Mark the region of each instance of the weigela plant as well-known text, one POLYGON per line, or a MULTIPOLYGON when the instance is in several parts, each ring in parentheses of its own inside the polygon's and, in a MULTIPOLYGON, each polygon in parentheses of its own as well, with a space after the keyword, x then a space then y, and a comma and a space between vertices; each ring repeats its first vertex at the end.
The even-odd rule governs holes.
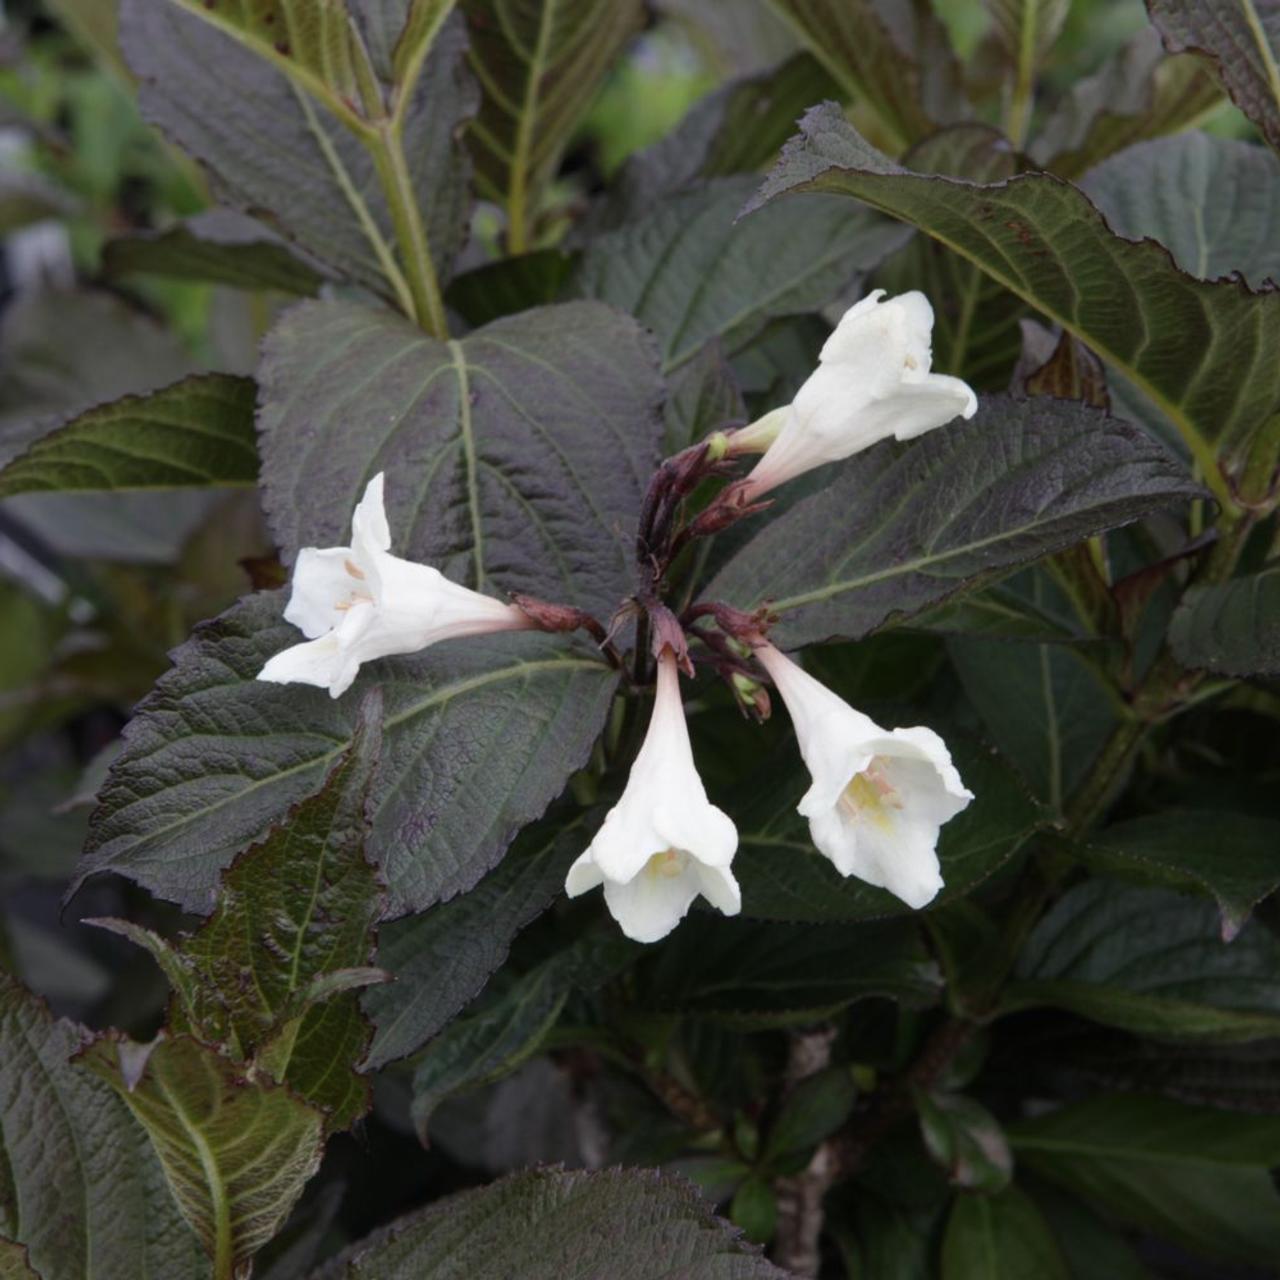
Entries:
MULTIPOLYGON (((751 500, 816 466, 841 460, 889 435, 907 439, 977 410, 976 395, 960 380, 929 373, 932 310, 919 292, 881 304, 881 290, 849 308, 820 354, 821 363, 791 404, 740 430, 719 434, 662 464, 650 485, 638 542, 644 591, 618 608, 639 610, 652 636, 658 687, 652 719, 621 798, 565 881, 571 897, 603 884, 605 903, 628 937, 647 943, 670 934, 699 894, 724 914, 738 914, 741 895, 730 868, 738 837, 731 819, 708 801, 694 764, 678 687, 678 664, 693 672, 682 627, 660 596, 663 580, 677 548, 763 509, 751 500), (691 524, 679 522, 677 500, 692 497, 705 477, 728 470, 720 459, 758 451, 773 432, 764 460, 691 524)), ((973 797, 963 786, 940 737, 927 728, 886 731, 816 681, 766 641, 767 620, 712 603, 692 611, 714 615, 727 636, 757 650, 760 677, 774 680, 792 716, 801 753, 814 781, 797 810, 809 819, 815 845, 841 873, 887 889, 915 909, 927 904, 943 885, 935 849, 941 826, 973 797)), ((456 638, 537 626, 535 615, 448 581, 437 569, 392 556, 380 472, 352 516, 351 546, 301 550, 284 616, 309 638, 269 659, 257 677, 264 681, 318 684, 336 698, 351 686, 361 663, 456 638)), ((732 684, 751 669, 721 661, 714 646, 708 655, 732 684)), ((574 615, 571 622, 603 635, 600 620, 574 615)), ((550 603, 544 610, 557 620, 572 609, 550 603)))

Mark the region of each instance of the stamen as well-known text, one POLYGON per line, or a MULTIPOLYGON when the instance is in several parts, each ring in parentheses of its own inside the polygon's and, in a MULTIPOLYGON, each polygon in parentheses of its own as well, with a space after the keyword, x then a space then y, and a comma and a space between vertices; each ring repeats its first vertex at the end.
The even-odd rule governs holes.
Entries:
POLYGON ((348 611, 355 605, 363 603, 373 603, 372 597, 366 593, 354 592, 348 600, 338 602, 333 605, 334 611, 344 612, 348 611))
POLYGON ((344 559, 344 566, 348 574, 354 578, 363 581, 366 575, 350 558, 344 559))
POLYGON ((646 865, 645 870, 649 875, 664 878, 675 878, 683 873, 686 863, 686 857, 680 850, 670 848, 651 856, 646 865))
POLYGON ((901 810, 904 806, 899 794, 886 775, 884 761, 876 756, 864 770, 854 775, 841 794, 837 804, 850 818, 871 821, 886 831, 893 825, 890 810, 901 810))

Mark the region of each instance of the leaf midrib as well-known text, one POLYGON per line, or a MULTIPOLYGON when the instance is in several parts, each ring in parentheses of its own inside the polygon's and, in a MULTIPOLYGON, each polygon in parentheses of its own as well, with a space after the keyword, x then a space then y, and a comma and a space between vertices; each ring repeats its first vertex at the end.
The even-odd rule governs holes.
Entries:
POLYGON ((1257 10, 1254 0, 1240 0, 1243 16, 1251 36, 1258 48, 1267 80, 1276 106, 1280 111, 1280 69, 1257 10))
POLYGON ((465 464, 468 503, 472 532, 472 551, 476 577, 475 590, 483 591, 486 579, 484 560, 484 538, 480 515, 476 447, 472 420, 468 365, 463 345, 458 340, 449 340, 447 346, 458 384, 458 423, 465 464))
POLYGON ((539 25, 531 58, 527 64, 528 71, 511 159, 508 208, 514 218, 517 212, 522 221, 519 235, 524 236, 523 221, 527 215, 526 205, 528 180, 532 175, 527 172, 542 78, 545 71, 551 32, 558 18, 559 0, 543 0, 539 16, 539 25))
POLYGON ((162 1073, 158 1070, 153 1074, 156 1084, 163 1098, 196 1152, 204 1175, 213 1211, 213 1252, 215 1275, 230 1274, 233 1253, 230 1208, 225 1186, 217 1160, 204 1135, 188 1116, 180 1100, 172 1091, 162 1073))

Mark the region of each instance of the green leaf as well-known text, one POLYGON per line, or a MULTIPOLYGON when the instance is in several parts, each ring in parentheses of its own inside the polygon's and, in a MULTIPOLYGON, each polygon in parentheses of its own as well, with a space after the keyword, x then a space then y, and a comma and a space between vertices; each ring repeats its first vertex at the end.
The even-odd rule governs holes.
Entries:
POLYGON ((734 219, 756 182, 749 178, 725 177, 663 199, 644 215, 591 241, 575 273, 573 291, 628 310, 658 334, 665 372, 679 369, 713 339, 720 339, 728 356, 745 346, 772 318, 813 311, 832 300, 859 272, 869 269, 905 240, 903 230, 867 210, 851 216, 847 205, 823 198, 738 223, 734 219))
POLYGON ((959 597, 918 617, 910 624, 912 628, 944 635, 1063 644, 1086 640, 1078 619, 1055 615, 1003 583, 981 591, 959 597))
POLYGON ((610 1280, 651 1280, 656 1258, 683 1280, 784 1280, 784 1275, 713 1213, 688 1182, 647 1170, 621 1169, 596 1172, 541 1169, 516 1173, 485 1188, 442 1199, 389 1225, 352 1247, 312 1276, 309 1280, 386 1280, 411 1275, 416 1280, 464 1280, 511 1275, 526 1280, 562 1280, 569 1275, 608 1276, 610 1280))
POLYGON ((931 1003, 939 990, 940 975, 911 928, 902 923, 847 925, 806 925, 719 918, 698 911, 647 962, 638 979, 641 1006, 708 1018, 745 1030, 815 1022, 863 998, 882 995, 912 1006, 931 1003))
POLYGON ((1129 242, 1115 235, 1082 192, 1045 174, 1024 174, 994 185, 910 173, 876 151, 828 104, 810 111, 751 207, 757 207, 786 192, 840 192, 908 221, 978 265, 986 273, 1079 338, 1139 388, 1171 419, 1217 495, 1229 499, 1218 461, 1227 475, 1238 473, 1248 454, 1251 437, 1280 404, 1280 365, 1270 357, 1280 340, 1280 291, 1253 292, 1238 281, 1197 281, 1179 270, 1159 244, 1129 242))
MULTIPOLYGON (((264 1035, 295 1014, 297 1002, 318 979, 367 964, 373 956, 373 934, 382 903, 377 876, 365 856, 369 794, 380 755, 382 696, 375 688, 360 706, 351 742, 314 795, 300 802, 258 843, 239 855, 223 874, 215 912, 180 948, 200 982, 199 1003, 189 1011, 193 1032, 206 1039, 230 1040, 249 1055, 261 1045, 264 1035)), ((298 1081, 285 1077, 305 1094, 298 1081)))
POLYGON ((1032 1200, 1021 1190, 1011 1187, 996 1196, 965 1194, 957 1197, 949 1216, 942 1248, 941 1280, 1069 1280, 1069 1271, 1047 1224, 1032 1200))
POLYGON ((67 30, 123 82, 128 82, 128 74, 119 52, 117 39, 118 17, 116 0, 108 0, 107 4, 99 0, 48 0, 48 7, 62 26, 67 30))
POLYGON ((1151 1276, 1127 1240, 1113 1227, 1102 1220, 1082 1202, 1037 1179, 1027 1179, 1034 1202, 1048 1223, 1066 1262, 1072 1280, 1093 1280, 1102 1275, 1108 1280, 1151 1280, 1151 1276))
POLYGON ((0 471, 0 498, 31 492, 117 491, 254 485, 258 468, 254 426, 255 385, 251 379, 219 374, 194 375, 149 394, 130 396, 91 408, 38 439, 0 471))
POLYGON ((847 1196, 837 1212, 830 1198, 825 1227, 839 1248, 849 1280, 933 1280, 936 1275, 934 1235, 938 1217, 936 1213, 911 1213, 887 1199, 881 1199, 864 1185, 859 1185, 853 1194, 847 1196))
POLYGON ((381 694, 374 689, 362 707, 351 745, 316 794, 298 803, 262 841, 239 855, 223 874, 213 914, 196 933, 171 946, 151 937, 137 937, 127 922, 100 921, 147 946, 175 986, 168 1030, 189 1032, 208 1044, 223 1044, 237 1061, 253 1061, 326 1114, 329 1129, 347 1129, 369 1108, 369 1085, 352 1070, 367 1049, 371 1031, 350 988, 378 979, 378 971, 367 970, 383 902, 379 882, 364 853, 368 791, 379 753, 381 694))
MULTIPOLYGON (((76 414, 124 396, 163 388, 193 372, 193 359, 175 332, 115 294, 82 288, 73 290, 37 289, 22 292, 6 309, 0 339, 0 462, 5 462, 76 414)), ((59 555, 170 564, 208 512, 212 495, 191 491, 164 493, 32 493, 6 500, 4 509, 59 555)))
POLYGON ((766 602, 784 617, 775 633, 778 643, 791 648, 834 637, 861 638, 888 622, 918 613, 1012 568, 1199 493, 1180 462, 1142 432, 1085 406, 1049 400, 1025 401, 985 396, 974 419, 930 432, 903 449, 881 444, 834 468, 826 487, 770 519, 716 576, 702 594, 747 609, 766 602))
POLYGON ((1037 73, 1057 41, 1070 9, 1070 0, 984 0, 992 19, 991 44, 995 53, 1002 56, 1009 69, 1006 87, 1006 117, 1009 136, 1019 148, 1024 143, 1034 102, 1037 73))
POLYGON ((1273 148, 1280 149, 1280 6, 1270 0, 1147 0, 1148 13, 1171 53, 1189 52, 1205 60, 1237 106, 1250 118, 1273 148))
MULTIPOLYGON (((738 824, 740 847, 733 866, 742 888, 744 915, 754 918, 810 922, 854 921, 909 913, 909 908, 889 892, 840 874, 812 845, 807 822, 795 809, 809 781, 790 742, 785 763, 774 757, 762 767, 759 775, 745 783, 737 802, 728 806, 738 824)), ((1009 766, 966 735, 946 735, 956 767, 976 799, 943 827, 938 850, 944 882, 937 906, 967 893, 1009 859, 1046 818, 1009 766)))
POLYGON ((352 303, 314 302, 298 305, 274 328, 264 344, 259 419, 264 504, 276 541, 290 558, 301 546, 338 546, 346 540, 351 512, 373 474, 388 472, 387 509, 397 554, 434 564, 449 576, 475 587, 495 586, 577 605, 607 619, 632 590, 635 529, 645 488, 659 457, 661 386, 648 337, 632 319, 598 304, 577 303, 531 311, 492 323, 456 342, 441 343, 393 314, 352 303))
POLYGON ((411 1113, 420 1137, 426 1143, 431 1114, 446 1097, 487 1084, 512 1072, 537 1051, 573 990, 592 990, 631 965, 643 948, 611 930, 585 935, 512 981, 504 988, 485 995, 474 1009, 449 1024, 427 1047, 418 1060, 412 1083, 413 1095, 411 1113))
POLYGON ((487 263, 462 274, 452 281, 445 295, 446 303, 459 313, 468 324, 474 327, 539 306, 549 305, 559 300, 572 269, 574 258, 558 249, 546 249, 487 263))
POLYGON ((1202 1042, 1183 1044, 1143 1040, 1130 1034, 1078 1024, 1074 1030, 1045 1039, 1041 1056, 1047 1078, 1095 1091, 1144 1093, 1235 1112, 1276 1115, 1275 1082, 1280 1065, 1280 1041, 1272 1039, 1245 1044, 1218 1045, 1202 1042))
POLYGON ((1224 583, 1193 587, 1183 596, 1171 624, 1169 637, 1175 656, 1186 667, 1235 676, 1280 676, 1280 560, 1254 573, 1224 583))
POLYGON ((745 1179, 738 1187, 732 1199, 730 1210, 731 1222, 742 1228, 747 1238, 761 1244, 766 1243, 773 1237, 776 1226, 778 1206, 773 1189, 767 1181, 760 1177, 752 1175, 745 1179))
POLYGON ((284 1087, 263 1079, 246 1080, 241 1070, 211 1048, 187 1036, 160 1039, 147 1046, 134 1044, 116 1035, 101 1037, 83 1050, 78 1062, 117 1091, 149 1135, 177 1202, 214 1262, 214 1276, 231 1275, 277 1232, 321 1162, 323 1118, 284 1087))
POLYGON ((925 1146, 933 1160, 945 1170, 951 1183, 962 1188, 993 1194, 1003 1191, 1009 1184, 1013 1168, 1012 1158, 1001 1126, 987 1110, 972 1099, 954 1094, 934 1093, 917 1096, 917 1110, 925 1146))
POLYGON ((801 1079, 786 1097, 776 1119, 770 1127, 762 1155, 763 1162, 772 1167, 785 1163, 784 1172, 793 1172, 804 1166, 815 1147, 843 1125, 851 1113, 858 1092, 848 1066, 833 1066, 801 1079))
POLYGON ((733 80, 699 100, 668 135, 629 158, 603 197, 602 204, 588 214, 586 230, 613 229, 651 209, 663 199, 704 179, 758 171, 772 160, 793 131, 796 118, 813 102, 838 92, 836 84, 811 54, 802 51, 767 71, 733 80))
POLYGON ((0 1280, 42 1280, 42 1277, 30 1266, 29 1253, 25 1246, 0 1238, 0 1280))
POLYGON ((63 290, 49 288, 25 291, 6 308, 1 336, 3 343, 0 370, 0 458, 6 458, 47 429, 49 420, 130 394, 159 389, 193 372, 193 362, 179 337, 168 327, 115 294, 86 288, 63 290))
MULTIPOLYGON (((350 117, 355 113, 332 94, 311 97, 320 82, 309 77, 303 89, 280 68, 287 61, 256 39, 244 43, 199 0, 123 0, 121 36, 126 57, 141 82, 140 105, 144 116, 218 175, 223 202, 267 221, 270 226, 345 277, 379 294, 404 298, 404 271, 395 251, 391 212, 374 160, 359 136, 331 111, 350 117)), ((460 19, 446 23, 414 82, 399 90, 395 129, 406 159, 407 183, 422 215, 426 240, 437 275, 444 280, 465 237, 470 208, 469 163, 456 134, 475 109, 477 95, 464 66, 465 42, 460 19)))
POLYGON ((1202 119, 1220 103, 1222 94, 1199 60, 1189 54, 1168 57, 1156 32, 1147 26, 1094 74, 1077 80, 1062 98, 1028 148, 1035 163, 1065 178, 1075 178, 1101 160, 1131 145, 1166 134, 1174 134, 1202 119))
POLYGON ((665 452, 669 456, 702 439, 711 432, 747 422, 748 418, 740 387, 732 369, 715 343, 711 343, 669 378, 670 393, 665 406, 665 452))
POLYGON ((254 595, 196 631, 125 730, 126 746, 102 790, 79 877, 111 869, 197 911, 212 908, 220 870, 314 789, 352 741, 361 692, 381 683, 385 695, 384 752, 369 797, 373 827, 367 851, 386 879, 390 916, 421 909, 469 888, 498 862, 515 832, 541 813, 587 756, 606 714, 617 676, 589 651, 556 638, 527 633, 438 645, 416 656, 384 660, 365 669, 353 693, 334 701, 322 690, 257 682, 260 667, 280 648, 298 641, 298 632, 280 619, 280 594, 254 595))
POLYGON ((1268 1169, 1280 1163, 1280 1117, 1247 1115, 1185 1106, 1161 1099, 1122 1095, 1097 1097, 1011 1126, 1008 1132, 1018 1161, 1096 1207, 1100 1213, 1212 1258, 1251 1264, 1280 1255, 1280 1201, 1268 1169))
POLYGON ((1225 1044, 1280 1036, 1280 941, 1258 924, 1244 929, 1231 945, 1221 942, 1214 906, 1167 890, 1130 887, 1096 878, 1070 889, 1039 922, 1018 959, 1015 981, 1005 990, 1006 1009, 1050 1005, 1114 1027, 1173 1040, 1211 1039, 1225 1044))
POLYGON ((1280 870, 1275 853, 1280 847, 1280 822, 1239 812, 1171 809, 1115 823, 1092 837, 1084 853, 1089 864, 1111 873, 1129 874, 1179 887, 1194 888, 1211 896, 1218 904, 1223 942, 1233 941, 1257 904, 1280 887, 1280 870))
POLYGON ((991 16, 993 32, 1008 61, 1015 66, 1027 68, 1028 78, 1043 61, 1060 34, 1070 8, 1070 0, 985 0, 985 6, 991 16))
POLYGON ((271 61, 312 91, 339 99, 354 100, 359 94, 364 51, 356 37, 344 0, 212 0, 168 0, 176 6, 200 18, 243 43, 258 56, 271 61))
POLYGON ((54 1020, 45 1006, 6 975, 0 972, 0 1235, 27 1247, 31 1265, 44 1280, 134 1280, 140 1276, 207 1277, 198 1242, 182 1219, 145 1133, 107 1086, 68 1062, 89 1038, 87 1030, 65 1020, 54 1020))
POLYGON ((535 237, 541 202, 577 126, 623 46, 640 29, 644 15, 641 0, 463 0, 471 44, 469 60, 483 91, 480 109, 467 134, 480 192, 506 210, 508 218, 508 246, 513 253, 523 252, 535 237))
POLYGON ((109 276, 149 274, 220 284, 248 290, 271 289, 307 297, 318 293, 324 277, 288 247, 287 243, 261 223, 226 209, 211 209, 161 232, 141 232, 109 241, 103 249, 103 271, 109 276))
POLYGON ((985 638, 952 638, 947 647, 966 694, 979 713, 992 739, 1007 759, 1014 761, 1036 795, 1058 812, 1082 780, 1119 720, 1113 694, 1098 672, 1079 651, 1062 644, 993 643, 985 638))
MULTIPOLYGON (((946 245, 915 235, 876 272, 875 283, 895 294, 917 289, 925 293, 934 308, 935 322, 932 338, 933 367, 936 371, 961 376, 977 386, 1004 389, 1008 384, 1008 373, 1020 350, 1019 321, 1026 304, 946 245)), ((987 126, 969 123, 944 129, 910 150, 904 162, 914 170, 985 182, 1004 181, 1017 171, 1018 155, 999 132, 987 126)))
POLYGON ((253 1280, 300 1280, 325 1257, 332 1253, 331 1233, 341 1229, 336 1221, 347 1191, 345 1181, 334 1181, 320 1186, 314 1195, 306 1197, 289 1219, 280 1233, 264 1248, 255 1261, 253 1280))
POLYGON ((892 140, 901 144, 918 141, 965 112, 959 88, 961 77, 942 25, 929 9, 884 0, 770 0, 775 11, 782 16, 837 83, 848 101, 865 103, 892 140), (910 50, 931 56, 923 67, 910 50))
POLYGON ((456 0, 348 0, 349 7, 360 26, 376 71, 381 78, 397 85, 413 81, 421 74, 423 62, 456 4, 456 0))
POLYGON ((1022 319, 1019 324, 1022 340, 1019 358, 1011 379, 1014 395, 1041 396, 1079 400, 1093 407, 1110 410, 1111 397, 1105 369, 1101 361, 1082 343, 1067 332, 1056 333, 1032 319, 1022 319))
POLYGON ((0 175, 0 235, 7 235, 29 224, 52 218, 65 218, 76 211, 76 203, 67 193, 38 174, 8 171, 0 175))
POLYGON ((499 866, 470 891, 419 916, 389 924, 379 934, 378 963, 394 975, 394 982, 372 988, 361 997, 364 1009, 376 1032, 365 1065, 373 1070, 414 1051, 434 1036, 481 991, 488 979, 505 961, 515 934, 542 912, 562 889, 567 869, 588 841, 580 818, 565 824, 550 818, 523 831, 499 866))
POLYGON ((1130 147, 1088 172, 1080 184, 1117 233, 1130 239, 1153 238, 1165 246, 1183 271, 1204 281, 1239 273, 1254 289, 1267 289, 1269 281, 1280 280, 1280 249, 1272 232, 1280 215, 1280 157, 1251 143, 1191 132, 1130 147), (1198 209, 1197 217, 1183 218, 1176 210, 1198 209))

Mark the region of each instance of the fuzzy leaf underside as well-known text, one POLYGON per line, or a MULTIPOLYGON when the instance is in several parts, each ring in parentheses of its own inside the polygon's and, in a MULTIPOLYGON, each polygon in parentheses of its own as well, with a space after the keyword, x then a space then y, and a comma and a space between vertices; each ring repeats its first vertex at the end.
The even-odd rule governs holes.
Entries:
POLYGON ((69 1060, 89 1040, 89 1032, 71 1022, 53 1019, 44 1005, 5 975, 0 975, 0 1235, 25 1246, 31 1266, 42 1280, 135 1280, 139 1276, 207 1276, 197 1239, 183 1221, 144 1131, 109 1087, 69 1060))
POLYGON ((238 1266, 275 1235, 320 1163, 324 1118, 282 1086, 260 1078, 252 1081, 214 1049, 190 1037, 162 1038, 149 1046, 134 1045, 115 1035, 95 1040, 80 1056, 82 1066, 113 1087, 148 1133, 179 1205, 212 1258, 230 1258, 238 1266))

